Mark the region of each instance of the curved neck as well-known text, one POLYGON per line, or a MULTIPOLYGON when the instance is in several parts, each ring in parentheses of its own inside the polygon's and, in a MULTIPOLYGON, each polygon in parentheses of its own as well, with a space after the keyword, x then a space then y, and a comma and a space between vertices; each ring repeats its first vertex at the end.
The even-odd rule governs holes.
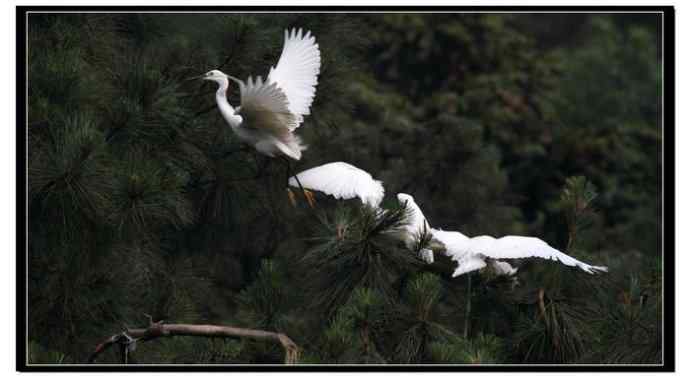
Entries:
POLYGON ((219 87, 216 92, 216 101, 220 111, 225 120, 228 122, 233 129, 237 128, 241 124, 242 120, 241 116, 235 114, 235 110, 228 102, 226 97, 226 93, 229 85, 228 78, 222 78, 219 82, 218 80, 219 87))

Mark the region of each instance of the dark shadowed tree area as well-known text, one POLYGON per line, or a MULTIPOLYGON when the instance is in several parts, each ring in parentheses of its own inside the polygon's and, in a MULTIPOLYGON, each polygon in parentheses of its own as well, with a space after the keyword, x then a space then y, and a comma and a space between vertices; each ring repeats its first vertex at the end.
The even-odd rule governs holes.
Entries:
MULTIPOLYGON (((34 14, 29 15, 28 354, 28 363, 85 363, 99 342, 128 328, 147 328, 149 321, 176 324, 211 324, 286 334, 300 348, 296 363, 662 363, 661 144, 661 85, 660 15, 560 14, 34 14), (240 78, 266 74, 280 55, 285 27, 311 29, 321 49, 322 67, 312 112, 298 131, 310 148, 295 166, 298 171, 333 161, 345 161, 366 170, 384 182, 388 194, 382 205, 390 211, 382 217, 355 201, 335 201, 321 194, 314 209, 298 194, 295 208, 286 193, 284 164, 243 148, 215 107, 215 83, 185 80, 215 68, 240 78), (477 235, 534 235, 585 262, 609 266, 610 273, 593 276, 554 262, 530 260, 521 261, 516 281, 484 270, 452 279, 453 261, 439 254, 430 266, 384 232, 405 222, 405 213, 393 196, 400 191, 414 195, 432 226, 477 235)), ((253 338, 179 337, 153 339, 127 348, 128 363, 284 363, 282 344, 253 338)), ((123 351, 114 346, 97 357, 99 363, 121 363, 123 351)), ((239 105, 239 90, 233 84, 227 94, 231 104, 239 105)))

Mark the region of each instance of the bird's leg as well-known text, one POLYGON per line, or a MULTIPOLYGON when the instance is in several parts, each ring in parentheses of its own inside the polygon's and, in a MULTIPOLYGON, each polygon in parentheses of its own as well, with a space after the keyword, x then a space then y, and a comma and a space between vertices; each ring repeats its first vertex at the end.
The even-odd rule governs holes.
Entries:
POLYGON ((464 329, 463 334, 464 332, 464 339, 468 339, 469 334, 469 330, 471 310, 472 290, 471 273, 468 273, 467 276, 466 307, 464 329))
POLYGON ((283 157, 281 157, 284 161, 285 159, 286 167, 285 180, 286 188, 288 196, 290 202, 293 207, 296 207, 296 199, 294 194, 290 188, 289 184, 290 172, 290 167, 289 160, 283 157))
POLYGON ((285 161, 286 165, 286 181, 288 196, 293 206, 296 206, 296 200, 293 193, 289 187, 289 180, 292 175, 294 177, 299 187, 306 199, 310 207, 315 208, 315 199, 312 192, 305 190, 296 174, 293 173, 291 169, 291 165, 288 159, 284 157, 280 157, 285 161))

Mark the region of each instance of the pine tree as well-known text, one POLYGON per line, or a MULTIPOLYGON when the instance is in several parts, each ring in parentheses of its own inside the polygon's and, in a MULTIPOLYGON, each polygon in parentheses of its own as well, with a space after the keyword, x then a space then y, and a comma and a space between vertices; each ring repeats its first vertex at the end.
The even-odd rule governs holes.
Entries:
MULTIPOLYGON (((608 15, 568 18, 582 34, 549 36, 521 16, 486 14, 74 14, 32 14, 29 18, 29 99, 28 250, 29 358, 31 363, 83 363, 107 336, 163 323, 210 324, 287 334, 300 350, 258 337, 222 338, 162 337, 125 348, 128 363, 398 363, 655 363, 661 359, 662 268, 659 252, 660 70, 653 23, 608 15), (611 274, 597 278, 548 262, 529 261, 519 265, 518 282, 486 271, 451 279, 454 262, 439 253, 431 266, 391 235, 407 221, 406 208, 387 196, 380 212, 353 201, 334 201, 322 196, 313 210, 300 200, 294 209, 286 196, 284 165, 246 149, 217 113, 211 84, 185 80, 215 67, 240 78, 267 73, 279 56, 284 29, 295 25, 313 31, 324 57, 315 103, 300 132, 311 147, 299 165, 300 170, 332 161, 348 161, 382 178, 389 193, 408 192, 421 202, 431 225, 472 234, 535 234, 580 259, 609 265, 611 274)), ((122 351, 116 348, 98 355, 98 363, 122 363, 122 351)), ((230 102, 238 105, 238 91, 229 90, 230 102)), ((421 234, 418 249, 430 239, 421 234)))

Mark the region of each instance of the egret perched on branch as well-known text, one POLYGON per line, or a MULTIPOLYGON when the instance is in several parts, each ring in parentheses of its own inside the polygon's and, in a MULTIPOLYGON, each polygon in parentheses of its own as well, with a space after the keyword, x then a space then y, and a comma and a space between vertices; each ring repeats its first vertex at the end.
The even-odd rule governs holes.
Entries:
MULTIPOLYGON (((289 179, 289 186, 299 187, 298 178, 303 188, 322 192, 337 199, 348 199, 359 198, 366 205, 378 211, 384 211, 379 206, 384 197, 385 190, 382 182, 373 178, 369 173, 350 164, 343 162, 332 162, 306 170, 289 179)), ((404 194, 398 194, 399 203, 406 205, 408 212, 407 223, 393 233, 397 237, 401 239, 409 249, 415 251, 420 235, 430 232, 430 228, 411 196, 404 194)), ((429 249, 420 249, 419 254, 422 259, 429 263, 433 263, 433 252, 429 249)))
POLYGON ((246 83, 219 70, 212 70, 200 77, 205 80, 217 82, 216 102, 223 117, 237 136, 243 141, 251 145, 259 152, 270 157, 281 156, 286 162, 288 175, 290 171, 290 164, 287 158, 299 160, 302 152, 306 147, 294 131, 301 125, 305 116, 310 114, 310 108, 314 98, 321 61, 319 48, 309 30, 304 35, 301 29, 285 31, 283 50, 276 66, 271 68, 265 81, 259 75, 255 78, 249 77, 246 83), (239 85, 241 100, 240 106, 235 108, 229 104, 226 95, 230 79, 239 85))
MULTIPOLYGON (((397 196, 398 201, 408 209, 409 213, 408 221, 401 231, 402 238, 408 248, 414 250, 421 236, 430 233, 431 229, 426 219, 418 205, 415 203, 414 199, 410 194, 400 193, 397 196)), ((427 248, 420 249, 420 256, 428 263, 434 263, 433 251, 427 248)))

